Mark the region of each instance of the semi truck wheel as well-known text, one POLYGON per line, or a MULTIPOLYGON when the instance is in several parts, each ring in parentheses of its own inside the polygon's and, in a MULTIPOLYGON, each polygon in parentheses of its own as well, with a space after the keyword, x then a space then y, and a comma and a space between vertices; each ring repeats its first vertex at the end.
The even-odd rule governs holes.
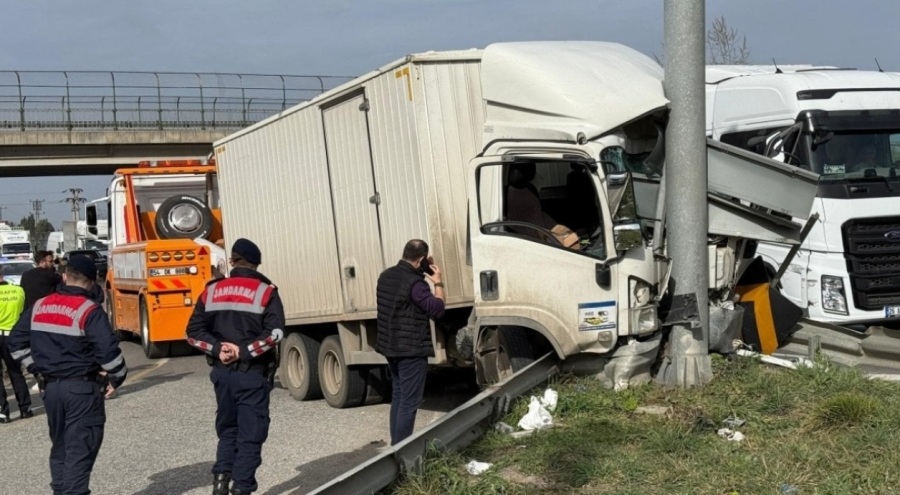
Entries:
POLYGON ((323 340, 319 352, 318 360, 320 384, 324 398, 329 405, 336 408, 356 407, 363 403, 366 393, 366 383, 365 370, 358 367, 351 368, 346 365, 343 354, 339 336, 331 335, 323 340))
POLYGON ((170 344, 166 342, 159 343, 150 341, 150 328, 148 308, 144 297, 141 297, 139 302, 140 318, 140 330, 142 347, 146 357, 150 359, 156 359, 168 357, 170 350, 170 344))
POLYGON ((372 366, 367 369, 366 374, 366 395, 364 405, 370 405, 390 402, 392 393, 392 384, 390 372, 387 366, 372 366))
POLYGON ((322 398, 319 373, 319 354, 321 345, 318 341, 303 333, 296 332, 288 335, 282 343, 281 370, 279 374, 281 382, 295 400, 313 400, 322 398))
POLYGON ((205 238, 211 233, 213 222, 213 216, 207 204, 200 199, 189 195, 175 195, 165 200, 158 209, 156 217, 156 226, 159 237, 163 239, 185 239, 205 238))

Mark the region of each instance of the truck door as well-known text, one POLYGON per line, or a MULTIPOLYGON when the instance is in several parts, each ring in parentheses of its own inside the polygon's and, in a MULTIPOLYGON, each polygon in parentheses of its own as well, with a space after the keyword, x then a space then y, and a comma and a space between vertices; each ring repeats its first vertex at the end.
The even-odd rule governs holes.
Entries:
POLYGON ((366 112, 367 101, 363 93, 323 109, 323 120, 326 139, 326 150, 335 216, 338 254, 342 278, 345 311, 363 311, 375 309, 375 289, 378 276, 384 267, 378 216, 378 199, 375 187, 366 112))
POLYGON ((471 245, 477 314, 482 325, 509 325, 529 327, 547 335, 563 355, 580 350, 604 352, 614 344, 618 327, 629 323, 619 319, 620 301, 616 279, 617 266, 608 262, 615 253, 606 203, 599 193, 599 181, 583 160, 573 159, 568 155, 547 155, 502 161, 497 158, 475 159, 470 165, 469 205, 471 245))

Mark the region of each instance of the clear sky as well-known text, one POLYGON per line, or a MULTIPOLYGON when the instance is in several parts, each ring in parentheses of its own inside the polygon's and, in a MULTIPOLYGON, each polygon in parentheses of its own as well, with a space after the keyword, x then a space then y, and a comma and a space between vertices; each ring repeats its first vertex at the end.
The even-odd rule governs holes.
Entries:
MULTIPOLYGON (((662 55, 663 1, 659 0, 127 0, 30 1, 0 0, 3 24, 0 34, 0 70, 85 70, 186 71, 334 75, 359 75, 410 53, 432 50, 479 48, 493 42, 527 40, 598 40, 619 42, 649 54, 662 55)), ((900 2, 893 0, 708 0, 707 20, 720 15, 747 37, 752 63, 810 63, 874 69, 876 57, 885 70, 900 71, 900 32, 895 25, 900 16, 900 2)), ((80 186, 87 198, 103 197, 108 178, 102 177, 0 179, 0 215, 17 220, 32 209, 29 199, 44 199, 45 216, 55 224, 72 216, 62 190, 80 186)))

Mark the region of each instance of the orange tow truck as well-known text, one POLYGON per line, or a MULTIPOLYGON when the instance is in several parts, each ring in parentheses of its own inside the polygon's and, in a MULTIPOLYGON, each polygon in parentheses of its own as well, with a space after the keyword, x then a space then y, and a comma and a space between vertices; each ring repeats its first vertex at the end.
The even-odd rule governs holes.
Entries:
POLYGON ((209 280, 226 274, 225 252, 221 245, 223 237, 217 186, 215 161, 205 163, 199 160, 140 162, 137 167, 117 170, 109 187, 107 197, 90 202, 86 213, 89 232, 96 233, 97 205, 106 202, 109 230, 109 268, 105 282, 107 311, 113 327, 122 339, 138 335, 147 358, 159 358, 189 353, 185 330, 195 302, 209 280))

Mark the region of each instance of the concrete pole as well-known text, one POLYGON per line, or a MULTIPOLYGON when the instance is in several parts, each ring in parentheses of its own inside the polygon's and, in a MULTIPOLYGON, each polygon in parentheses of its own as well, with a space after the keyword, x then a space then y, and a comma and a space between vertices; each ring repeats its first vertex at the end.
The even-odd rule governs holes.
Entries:
POLYGON ((657 376, 657 381, 665 385, 687 387, 706 384, 712 379, 711 363, 708 350, 708 261, 707 240, 708 220, 707 199, 707 163, 705 129, 705 0, 666 0, 664 4, 665 42, 665 89, 672 106, 666 134, 666 161, 664 177, 666 184, 666 231, 668 251, 673 263, 674 295, 696 294, 702 325, 697 329, 681 325, 674 326, 670 337, 669 350, 657 376))

